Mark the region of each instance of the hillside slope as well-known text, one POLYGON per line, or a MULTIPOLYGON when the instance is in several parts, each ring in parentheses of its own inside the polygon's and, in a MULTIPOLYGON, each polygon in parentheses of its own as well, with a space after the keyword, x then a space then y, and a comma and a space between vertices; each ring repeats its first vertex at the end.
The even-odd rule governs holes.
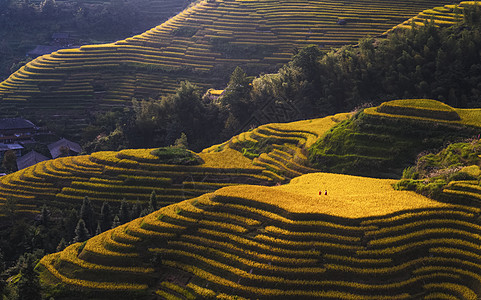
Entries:
POLYGON ((398 100, 384 103, 377 107, 368 108, 350 119, 341 123, 329 131, 310 149, 309 158, 311 164, 321 171, 378 177, 400 177, 404 168, 413 165, 419 152, 438 149, 446 144, 466 139, 478 135, 481 131, 481 109, 456 109, 435 100, 423 99, 414 99, 412 100, 398 100))
POLYGON ((255 298, 264 299, 278 297, 285 299, 313 298, 334 299, 474 299, 480 295, 479 235, 481 228, 477 223, 479 209, 441 204, 410 192, 393 191, 391 185, 394 181, 320 173, 301 176, 286 186, 274 187, 256 187, 250 186, 228 187, 163 209, 92 238, 84 244, 73 244, 61 252, 44 257, 40 263, 42 281, 65 297, 132 298, 141 299, 155 293, 163 299, 192 299, 205 297, 226 299, 255 298), (318 196, 317 191, 320 187, 328 189, 329 195, 318 196))
POLYGON ((306 155, 308 147, 334 125, 347 118, 350 114, 340 114, 332 117, 282 124, 268 124, 242 136, 252 136, 251 141, 256 143, 253 134, 262 131, 263 138, 270 141, 269 145, 276 148, 262 148, 257 151, 260 155, 271 155, 270 164, 253 164, 252 160, 242 155, 239 148, 228 145, 238 145, 231 140, 223 145, 214 146, 198 154, 199 164, 193 165, 184 165, 168 162, 173 156, 169 154, 161 157, 154 155, 151 149, 125 150, 117 152, 97 152, 90 155, 60 158, 39 163, 34 166, 0 178, 0 208, 9 197, 18 201, 18 212, 28 214, 37 212, 43 204, 53 207, 65 208, 70 206, 77 207, 86 195, 99 207, 104 200, 117 206, 123 198, 132 203, 136 201, 143 203, 148 202, 151 192, 156 191, 160 206, 165 206, 198 196, 225 186, 238 184, 273 185, 277 183, 286 182, 299 175, 315 171, 309 168, 306 155))
POLYGON ((266 72, 288 61, 294 49, 309 44, 317 44, 327 48, 355 42, 366 35, 376 36, 422 10, 443 3, 435 0, 412 1, 406 0, 393 2, 381 0, 376 1, 352 0, 341 3, 334 1, 323 2, 315 1, 203 1, 172 18, 163 24, 144 33, 112 44, 84 46, 79 49, 61 50, 52 54, 43 56, 29 63, 0 84, 0 107, 3 115, 16 114, 35 119, 54 118, 75 129, 88 122, 85 118, 92 112, 130 105, 131 97, 142 98, 153 97, 173 91, 181 80, 190 80, 202 86, 210 86, 218 82, 225 84, 228 75, 237 64, 253 73, 266 72), (346 25, 337 25, 339 19, 347 21, 346 25))

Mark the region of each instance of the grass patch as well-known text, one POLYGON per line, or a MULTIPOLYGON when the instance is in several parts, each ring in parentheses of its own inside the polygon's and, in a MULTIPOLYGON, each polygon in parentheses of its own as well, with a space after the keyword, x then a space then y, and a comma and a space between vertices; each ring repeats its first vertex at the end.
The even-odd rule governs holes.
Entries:
POLYGON ((162 147, 152 151, 152 155, 159 157, 162 162, 166 164, 181 165, 199 165, 202 161, 200 157, 191 151, 186 149, 173 147, 162 147))

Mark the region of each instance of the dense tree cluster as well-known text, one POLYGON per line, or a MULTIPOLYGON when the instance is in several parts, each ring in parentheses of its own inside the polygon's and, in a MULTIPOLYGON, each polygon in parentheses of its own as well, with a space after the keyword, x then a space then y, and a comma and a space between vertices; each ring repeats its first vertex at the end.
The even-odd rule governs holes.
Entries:
POLYGON ((33 219, 19 213, 16 201, 9 198, 0 212, 6 216, 2 220, 0 231, 0 300, 4 296, 8 299, 40 299, 40 285, 38 281, 37 273, 34 269, 38 260, 46 254, 63 250, 67 246, 72 243, 83 242, 91 237, 145 215, 158 210, 157 195, 153 190, 148 204, 142 204, 138 202, 132 204, 123 199, 118 206, 113 207, 105 201, 100 209, 93 206, 88 197, 85 197, 80 207, 62 210, 58 208, 49 209, 45 204, 38 215, 33 219), (7 286, 5 278, 14 278, 7 286))

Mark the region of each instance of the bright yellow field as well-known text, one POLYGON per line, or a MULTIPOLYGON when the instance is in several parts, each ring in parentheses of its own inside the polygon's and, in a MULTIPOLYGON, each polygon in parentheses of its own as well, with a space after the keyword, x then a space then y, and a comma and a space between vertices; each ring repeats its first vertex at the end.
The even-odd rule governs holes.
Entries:
POLYGON ((340 113, 335 115, 316 119, 304 120, 288 123, 273 123, 269 124, 269 126, 279 130, 300 131, 307 131, 315 135, 309 135, 305 145, 307 149, 314 144, 317 140, 322 135, 331 128, 338 123, 348 119, 351 117, 351 113, 340 113))
POLYGON ((354 176, 323 173, 315 173, 298 177, 292 180, 290 184, 274 187, 246 186, 238 186, 219 190, 214 194, 243 198, 273 204, 291 212, 302 213, 323 213, 348 218, 360 218, 384 215, 404 210, 423 208, 449 207, 450 205, 435 201, 410 191, 396 191, 391 187, 397 180, 367 178, 354 176), (324 195, 325 190, 329 191, 328 195, 324 195), (321 196, 317 193, 321 190, 323 192, 321 196))
POLYGON ((253 165, 251 160, 242 155, 242 153, 230 148, 226 148, 219 152, 202 153, 202 152, 198 154, 204 162, 203 167, 220 168, 227 168, 225 169, 234 168, 259 169, 263 169, 253 165))

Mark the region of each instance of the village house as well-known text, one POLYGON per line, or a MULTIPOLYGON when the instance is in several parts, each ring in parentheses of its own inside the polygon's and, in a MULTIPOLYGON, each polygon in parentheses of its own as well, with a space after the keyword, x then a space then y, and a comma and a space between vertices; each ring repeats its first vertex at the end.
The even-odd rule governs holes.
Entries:
POLYGON ((50 152, 53 159, 60 157, 67 156, 73 156, 77 155, 82 152, 82 149, 80 145, 74 142, 68 140, 64 138, 62 138, 62 139, 58 141, 48 145, 48 148, 50 152))
POLYGON ((37 152, 32 150, 32 151, 25 155, 17 159, 17 166, 18 170, 22 170, 23 169, 34 165, 40 162, 47 160, 49 160, 49 158, 37 152))
POLYGON ((3 119, 0 119, 0 143, 5 144, 17 144, 27 142, 34 142, 34 136, 39 132, 39 128, 31 122, 22 118, 7 118, 3 119))

